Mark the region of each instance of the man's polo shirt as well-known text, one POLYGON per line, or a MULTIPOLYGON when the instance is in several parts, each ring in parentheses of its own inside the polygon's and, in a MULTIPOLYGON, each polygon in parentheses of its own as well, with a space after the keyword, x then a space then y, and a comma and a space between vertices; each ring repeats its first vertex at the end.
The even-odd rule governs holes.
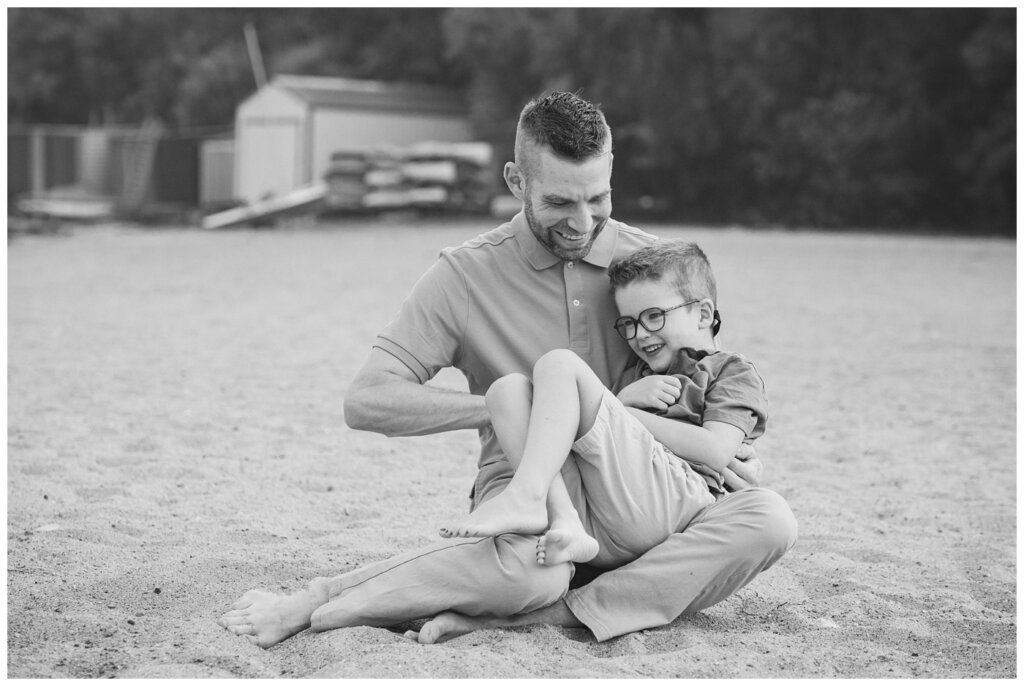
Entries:
MULTIPOLYGON (((564 261, 549 252, 532 233, 522 212, 507 223, 454 248, 447 248, 416 284, 394 320, 379 334, 374 346, 397 357, 423 384, 444 367, 455 367, 465 374, 471 394, 483 395, 495 380, 512 372, 531 376, 534 363, 547 351, 564 348, 572 350, 585 360, 607 386, 611 386, 634 358, 628 346, 612 329, 617 313, 610 291, 607 268, 633 251, 653 242, 656 237, 609 218, 587 256, 577 261, 564 261)), ((486 464, 501 455, 490 427, 481 431, 482 451, 480 464, 486 464)))

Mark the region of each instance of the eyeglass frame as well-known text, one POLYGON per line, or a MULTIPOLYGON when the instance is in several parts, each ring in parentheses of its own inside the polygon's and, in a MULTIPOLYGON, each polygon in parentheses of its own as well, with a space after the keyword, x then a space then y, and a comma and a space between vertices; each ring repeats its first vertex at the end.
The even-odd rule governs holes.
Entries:
POLYGON ((622 338, 627 341, 631 340, 636 337, 639 331, 638 327, 642 327, 649 333, 654 333, 663 329, 666 321, 665 315, 669 312, 701 301, 703 299, 694 299, 669 308, 651 307, 640 312, 637 318, 626 316, 620 317, 615 320, 613 327, 618 335, 622 338), (652 329, 642 322, 644 316, 652 312, 659 312, 662 318, 662 324, 656 328, 652 329), (632 324, 633 328, 633 332, 631 336, 625 336, 619 329, 620 324, 632 324))

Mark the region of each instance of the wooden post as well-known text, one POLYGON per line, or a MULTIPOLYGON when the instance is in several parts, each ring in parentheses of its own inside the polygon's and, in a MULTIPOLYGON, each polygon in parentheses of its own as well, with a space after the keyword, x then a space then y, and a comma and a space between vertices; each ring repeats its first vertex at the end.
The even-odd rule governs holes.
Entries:
POLYGON ((257 89, 261 89, 266 83, 266 73, 259 45, 258 38, 255 28, 251 22, 247 22, 244 28, 247 46, 251 64, 257 89))
POLYGON ((41 127, 32 127, 30 134, 30 161, 31 191, 32 195, 40 195, 46 191, 46 175, 45 132, 41 127))

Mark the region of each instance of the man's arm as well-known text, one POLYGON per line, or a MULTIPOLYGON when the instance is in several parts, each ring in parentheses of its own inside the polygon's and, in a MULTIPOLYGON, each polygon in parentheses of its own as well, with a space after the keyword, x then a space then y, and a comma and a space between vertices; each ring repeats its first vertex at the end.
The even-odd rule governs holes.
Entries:
POLYGON ((477 429, 489 423, 490 417, 483 397, 464 392, 423 385, 412 371, 392 355, 375 347, 349 388, 344 400, 345 422, 353 429, 371 431, 391 436, 414 436, 461 429, 477 429))

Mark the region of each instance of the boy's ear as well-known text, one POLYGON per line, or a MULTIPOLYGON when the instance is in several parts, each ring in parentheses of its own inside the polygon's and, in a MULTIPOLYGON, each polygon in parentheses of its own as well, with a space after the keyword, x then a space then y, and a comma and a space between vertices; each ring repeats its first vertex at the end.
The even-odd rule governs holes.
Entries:
POLYGON ((700 311, 699 328, 711 328, 714 321, 715 304, 709 299, 706 298, 700 301, 700 311))
POLYGON ((510 161, 506 163, 503 172, 504 179, 509 189, 516 198, 521 201, 524 199, 525 191, 525 178, 519 166, 515 163, 510 161))

